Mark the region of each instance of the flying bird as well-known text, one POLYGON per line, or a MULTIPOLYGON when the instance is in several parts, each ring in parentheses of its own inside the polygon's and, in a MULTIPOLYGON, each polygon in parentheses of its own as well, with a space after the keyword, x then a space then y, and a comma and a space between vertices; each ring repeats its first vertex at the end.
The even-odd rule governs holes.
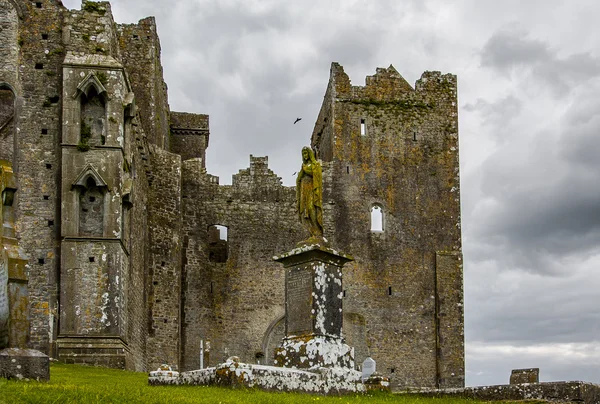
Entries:
POLYGON ((302 118, 299 117, 295 119, 297 120, 294 121, 294 125, 295 124, 301 120, 302 118))

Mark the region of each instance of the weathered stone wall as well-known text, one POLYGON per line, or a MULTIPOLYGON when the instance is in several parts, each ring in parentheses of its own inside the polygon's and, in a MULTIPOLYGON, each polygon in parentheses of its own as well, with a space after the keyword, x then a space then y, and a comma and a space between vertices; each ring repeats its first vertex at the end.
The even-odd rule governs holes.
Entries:
POLYGON ((131 184, 130 193, 127 199, 128 203, 125 207, 124 234, 124 241, 125 247, 129 252, 128 290, 126 291, 127 309, 126 335, 128 344, 127 368, 138 371, 144 371, 148 369, 146 365, 147 350, 146 341, 150 324, 147 297, 151 282, 148 269, 149 256, 147 247, 149 240, 147 207, 149 191, 145 164, 149 153, 146 139, 141 127, 138 123, 138 119, 134 118, 127 131, 129 135, 128 140, 133 144, 129 169, 131 184))
POLYGON ((181 198, 181 157, 152 145, 150 156, 151 172, 148 178, 149 183, 148 210, 149 260, 147 268, 149 281, 148 298, 149 324, 147 345, 148 367, 154 369, 164 363, 178 366, 179 360, 181 281, 182 207, 181 198))
MULTIPOLYGON (((462 303, 462 267, 436 268, 437 251, 456 252, 460 258, 460 208, 458 194, 458 147, 455 76, 425 72, 414 91, 393 67, 378 70, 363 87, 352 86, 341 66, 333 63, 329 88, 331 98, 324 100, 322 112, 330 110, 330 115, 321 114, 313 135, 313 146, 326 162, 323 171, 325 235, 338 248, 353 255, 355 259, 345 271, 345 312, 364 316, 366 329, 345 323, 345 333, 354 344, 365 334, 372 357, 377 361, 379 370, 396 386, 462 386, 463 380, 462 307, 450 310, 448 304, 462 303), (444 323, 451 323, 458 337, 439 340, 438 325, 440 299, 444 299, 444 323), (371 232, 370 211, 375 205, 383 209, 383 232, 371 232), (333 122, 333 131, 320 132, 327 122, 333 122), (437 279, 447 285, 438 292, 437 279)), ((356 360, 360 364, 364 358, 357 355, 356 360)))
MULTIPOLYGON (((18 82, 14 87, 17 93, 17 106, 15 114, 16 136, 16 151, 13 161, 18 180, 19 190, 16 201, 16 231, 21 245, 30 257, 29 271, 30 347, 49 353, 56 335, 58 296, 59 246, 57 242, 60 232, 60 197, 58 189, 60 174, 61 80, 61 64, 65 55, 62 35, 64 7, 52 0, 41 0, 37 2, 19 1, 23 17, 20 21, 16 45, 19 50, 19 69, 10 71, 13 76, 18 71, 18 82)), ((8 46, 15 46, 14 42, 8 46)))
POLYGON ((68 336, 98 336, 107 335, 124 337, 125 319, 125 311, 123 306, 126 302, 124 294, 128 286, 127 282, 128 262, 119 241, 107 242, 87 241, 79 240, 63 241, 61 281, 60 334, 68 336))
POLYGON ((81 54, 110 56, 119 59, 119 50, 116 33, 114 20, 112 15, 111 6, 108 1, 94 2, 82 2, 82 10, 65 10, 65 16, 63 32, 63 38, 65 46, 65 50, 81 54))
POLYGON ((148 138, 148 142, 165 149, 169 149, 169 109, 167 93, 167 87, 163 79, 163 73, 160 58, 160 44, 156 29, 156 23, 154 17, 149 17, 141 20, 136 24, 118 24, 119 42, 123 63, 129 74, 133 89, 136 95, 136 105, 139 109, 141 125, 148 138))
POLYGON ((0 159, 12 162, 13 161, 15 134, 14 116, 15 114, 15 101, 16 103, 15 95, 11 89, 0 87, 0 159))
POLYGON ((18 85, 19 31, 19 14, 13 3, 6 0, 1 0, 0 3, 0 158, 12 162, 15 148, 15 116, 16 96, 15 91, 21 87, 18 85))
POLYGON ((210 360, 204 365, 220 363, 230 355, 237 355, 245 362, 256 363, 258 357, 264 353, 263 363, 272 363, 273 352, 263 352, 263 342, 271 337, 268 333, 284 313, 284 269, 271 258, 276 254, 290 250, 296 242, 307 238, 308 234, 300 225, 295 212, 295 189, 281 186, 281 180, 268 167, 266 158, 250 157, 250 167, 234 175, 231 186, 218 186, 218 179, 205 173, 197 159, 184 162, 184 188, 183 192, 184 218, 184 279, 183 346, 182 369, 196 369, 199 365, 200 339, 210 340, 210 360), (208 228, 213 224, 227 227, 228 260, 224 263, 210 262, 208 254, 208 228))

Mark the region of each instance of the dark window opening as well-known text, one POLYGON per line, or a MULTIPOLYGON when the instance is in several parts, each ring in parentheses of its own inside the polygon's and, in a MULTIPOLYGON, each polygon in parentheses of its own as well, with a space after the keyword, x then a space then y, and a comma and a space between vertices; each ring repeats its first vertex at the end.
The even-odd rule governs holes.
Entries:
POLYGON ((224 226, 218 225, 213 225, 208 227, 208 257, 210 262, 223 263, 227 261, 228 257, 228 228, 224 226))
POLYGON ((104 206, 104 195, 102 189, 96 186, 96 184, 93 178, 89 177, 86 182, 86 187, 80 191, 79 200, 79 236, 103 236, 104 206))
POLYGON ((37 2, 35 3, 36 7, 37 8, 42 8, 42 4, 41 2, 37 2))
POLYGON ((52 164, 46 164, 46 168, 49 169, 53 168, 52 167, 52 164))
POLYGON ((45 200, 49 200, 49 195, 43 195, 43 199, 45 200))
POLYGON ((49 101, 53 104, 58 103, 59 99, 60 99, 58 95, 54 95, 54 96, 48 98, 49 101))
POLYGON ((347 174, 349 174, 349 166, 347 166, 347 174))
POLYGON ((140 37, 138 35, 134 34, 133 37, 133 39, 137 39, 140 37))
POLYGON ((155 285, 158 285, 158 281, 154 281, 153 284, 153 285, 157 286, 155 285))
POLYGON ((161 267, 164 267, 166 263, 163 261, 161 263, 161 267))
POLYGON ((45 259, 43 258, 39 258, 38 260, 38 264, 43 265, 45 263, 45 259))
POLYGON ((89 262, 95 262, 95 257, 91 256, 93 257, 89 257, 89 262))
POLYGON ((388 295, 391 296, 392 296, 392 287, 390 286, 388 286, 388 295))
POLYGON ((346 290, 343 290, 343 297, 346 297, 346 290))
POLYGON ((360 121, 361 126, 360 128, 360 132, 361 136, 365 136, 366 134, 366 122, 364 118, 363 117, 360 121))
POLYGON ((43 40, 47 40, 48 38, 48 34, 46 33, 42 33, 41 36, 43 40))
POLYGON ((48 220, 48 226, 53 226, 54 225, 54 221, 52 220, 48 220))
POLYGON ((417 141, 417 132, 415 131, 413 131, 413 141, 417 141))
POLYGON ((371 208, 371 231, 374 232, 383 232, 383 210, 380 206, 376 205, 371 208))
POLYGON ((46 128, 42 128, 41 130, 41 134, 45 134, 44 135, 48 134, 48 129, 46 128))
POLYGON ((41 63, 36 63, 35 65, 35 69, 39 70, 44 68, 42 67, 45 66, 41 63))
POLYGON ((210 284, 210 292, 212 295, 214 288, 214 282, 211 281, 210 284))
POLYGON ((390 373, 395 373, 395 370, 397 369, 393 368, 390 368, 390 373))

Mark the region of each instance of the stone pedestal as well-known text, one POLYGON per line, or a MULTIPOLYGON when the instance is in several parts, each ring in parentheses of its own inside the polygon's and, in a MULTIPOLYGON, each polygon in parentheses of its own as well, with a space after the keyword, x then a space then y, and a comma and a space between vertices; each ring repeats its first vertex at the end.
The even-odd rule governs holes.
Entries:
POLYGON ((281 346, 275 352, 275 365, 303 369, 314 369, 322 367, 331 367, 354 368, 354 353, 352 348, 344 343, 342 336, 343 313, 342 308, 343 291, 342 286, 342 266, 353 258, 333 249, 323 241, 308 242, 283 255, 273 258, 284 265, 286 272, 285 283, 286 309, 285 332, 286 336, 281 346))
POLYGON ((42 381, 46 381, 50 379, 49 366, 49 357, 41 352, 30 349, 8 348, 0 351, 0 377, 11 379, 25 379, 42 381))

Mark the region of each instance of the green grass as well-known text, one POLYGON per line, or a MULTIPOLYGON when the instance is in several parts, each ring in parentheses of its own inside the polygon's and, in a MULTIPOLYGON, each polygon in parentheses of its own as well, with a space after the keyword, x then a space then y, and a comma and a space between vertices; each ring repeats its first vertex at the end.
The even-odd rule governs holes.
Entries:
POLYGON ((145 403, 265 403, 276 403, 297 404, 304 403, 327 404, 388 403, 405 404, 413 403, 426 404, 440 404, 479 403, 475 401, 455 399, 428 399, 386 394, 334 397, 317 396, 293 393, 270 393, 252 389, 238 389, 234 390, 215 387, 196 387, 186 386, 156 387, 148 386, 146 373, 141 373, 109 369, 52 363, 51 368, 51 380, 47 382, 26 382, 0 379, 0 403, 145 403))

